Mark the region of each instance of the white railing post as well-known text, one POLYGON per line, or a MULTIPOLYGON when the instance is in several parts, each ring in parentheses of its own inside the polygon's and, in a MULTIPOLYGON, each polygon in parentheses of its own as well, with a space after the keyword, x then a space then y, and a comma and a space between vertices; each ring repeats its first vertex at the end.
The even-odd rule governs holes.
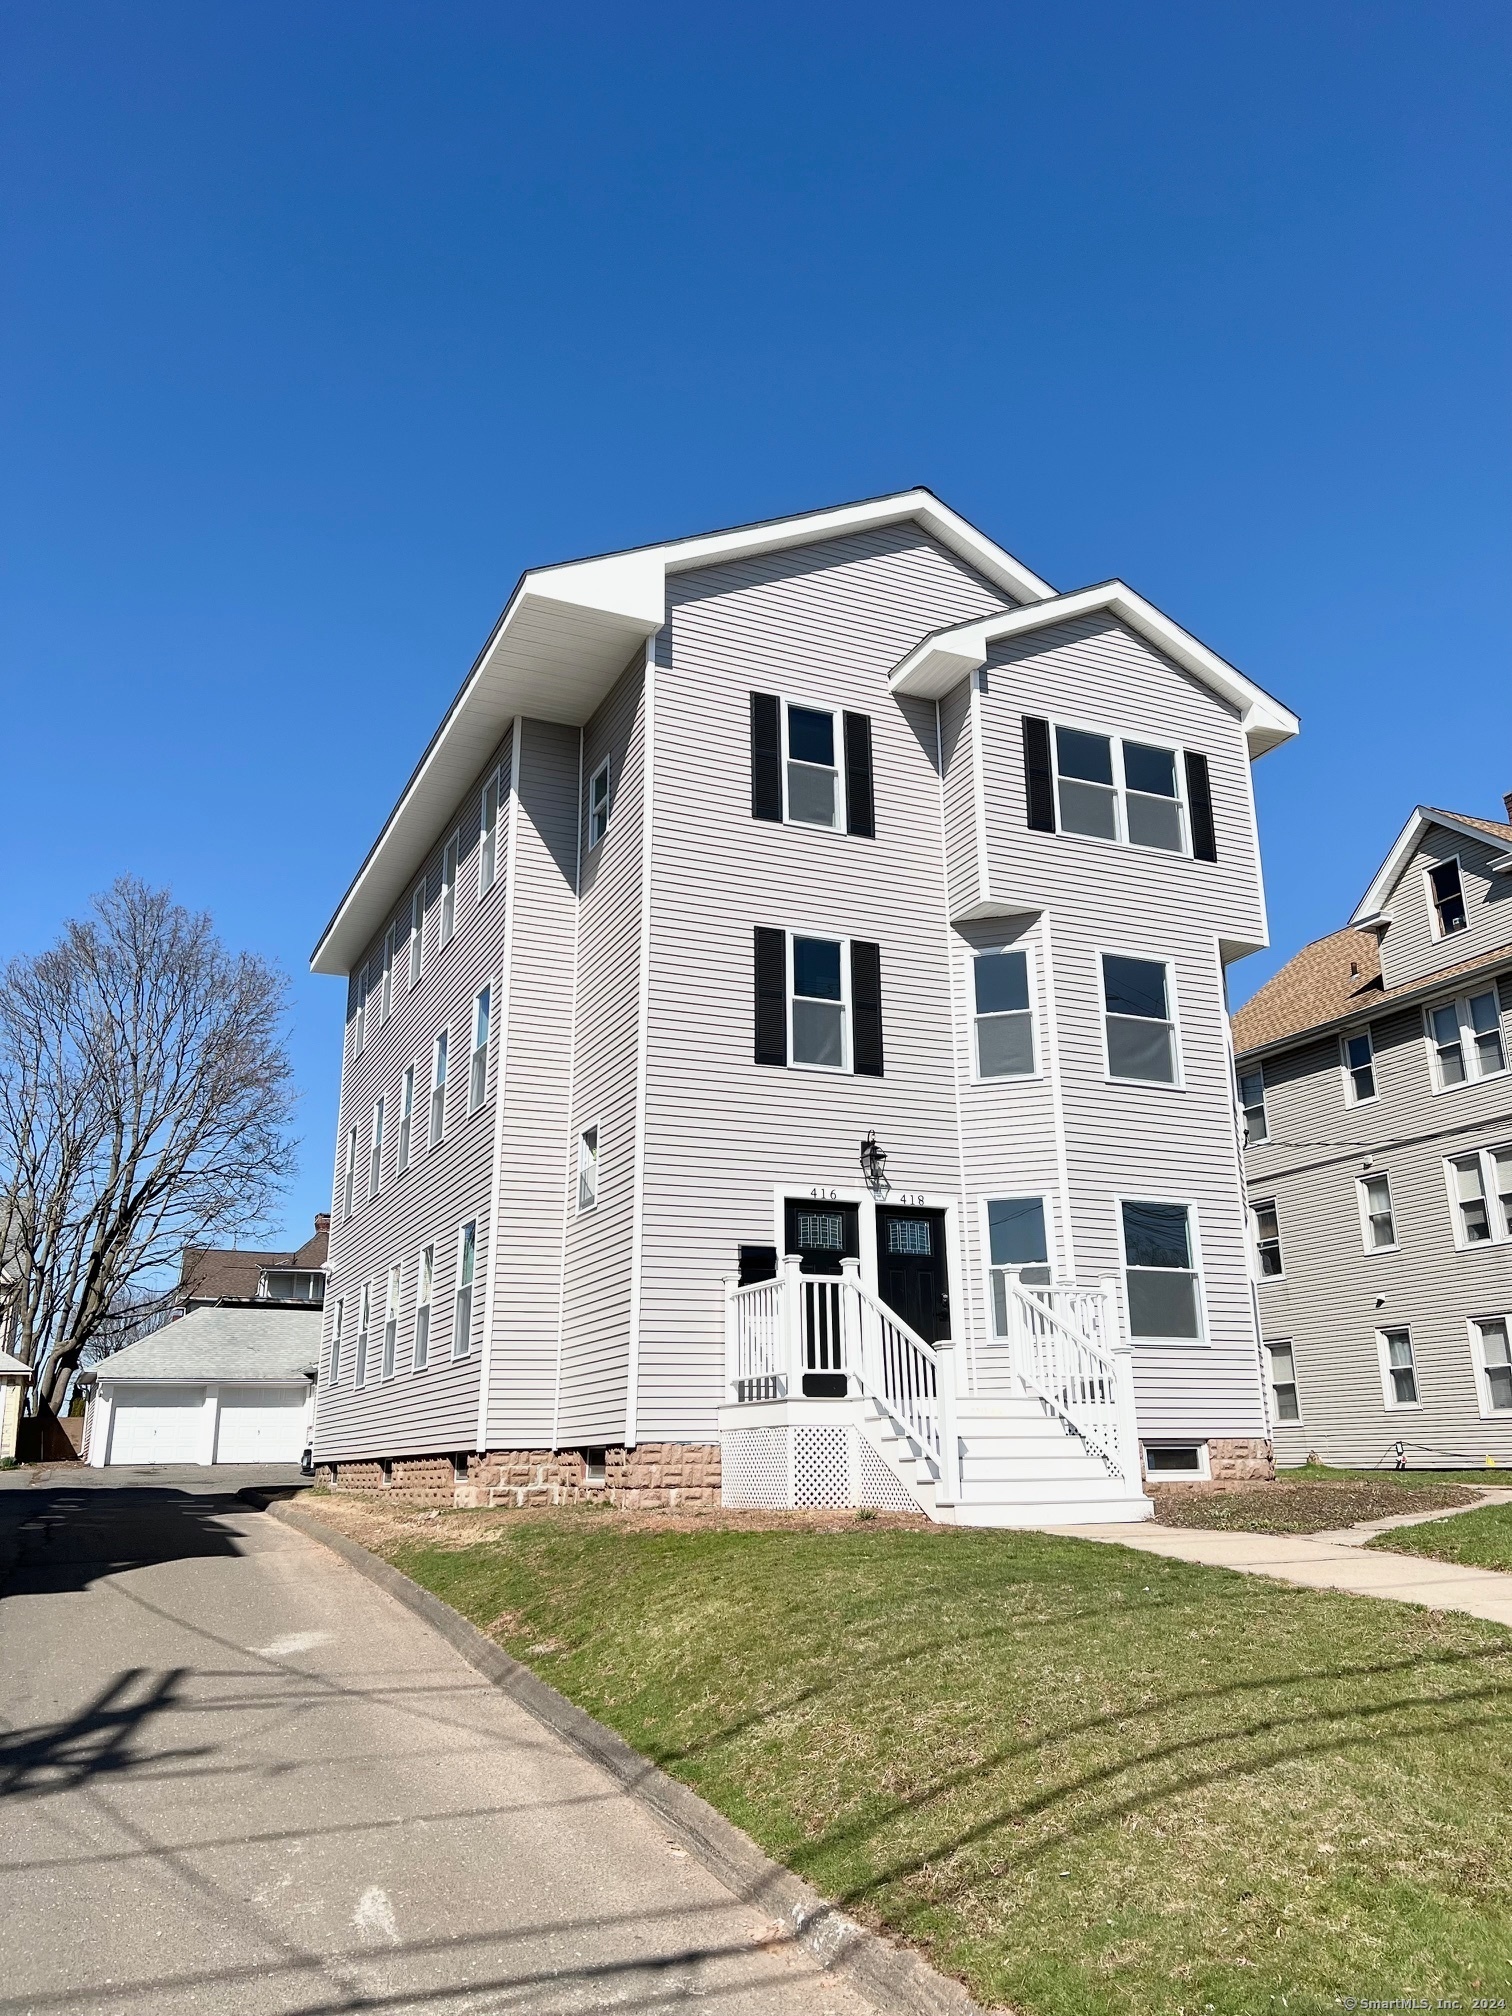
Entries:
POLYGON ((1109 1279, 1100 1283, 1104 1335, 1115 1370, 1115 1395, 1116 1427, 1119 1461, 1125 1483, 1132 1492, 1142 1492, 1142 1479, 1136 1397, 1134 1387, 1134 1355, 1131 1342, 1123 1335, 1118 1319, 1117 1283, 1109 1279))
POLYGON ((960 1500, 960 1468, 956 1416, 956 1356, 953 1341, 937 1339, 933 1346, 936 1363, 936 1400, 940 1463, 940 1483, 936 1495, 937 1503, 954 1506, 960 1500))
POLYGON ((786 1333, 783 1357, 787 1380, 786 1392, 789 1399, 802 1397, 805 1364, 803 1290, 801 1275, 801 1256, 788 1254, 782 1261, 782 1322, 786 1333))
POLYGON ((855 1256, 842 1256, 842 1263, 840 1338, 842 1346, 842 1363, 850 1390, 862 1383, 864 1375, 863 1310, 861 1295, 860 1259, 855 1256))
POLYGON ((724 1312, 725 1375, 729 1398, 733 1401, 739 1399, 738 1388, 739 1371, 738 1360, 738 1320, 731 1282, 727 1276, 721 1279, 724 1312))

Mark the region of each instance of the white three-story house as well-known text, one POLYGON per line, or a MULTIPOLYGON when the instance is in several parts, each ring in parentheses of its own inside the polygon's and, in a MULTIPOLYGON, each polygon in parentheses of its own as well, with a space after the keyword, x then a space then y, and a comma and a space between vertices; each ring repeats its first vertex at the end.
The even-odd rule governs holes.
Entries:
POLYGON ((636 1502, 922 1507, 937 1519, 999 1524, 1145 1515, 1144 1477, 1266 1474, 1270 1439, 1250 1274, 1225 991, 1226 965, 1267 942, 1249 763, 1297 732, 1288 710, 1119 581, 1062 595, 923 489, 525 574, 316 948, 314 970, 346 978, 348 1001, 315 1456, 327 1476, 476 1503, 606 1492, 636 1502))

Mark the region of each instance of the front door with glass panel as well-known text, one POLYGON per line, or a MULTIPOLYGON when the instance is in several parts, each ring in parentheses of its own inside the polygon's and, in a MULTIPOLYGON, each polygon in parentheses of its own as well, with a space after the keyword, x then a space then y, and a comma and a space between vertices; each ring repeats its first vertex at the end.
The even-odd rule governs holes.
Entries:
POLYGON ((802 1199, 787 1199, 784 1210, 784 1253, 800 1256, 802 1276, 821 1278, 801 1282, 805 1367, 801 1384, 804 1398, 843 1398, 847 1391, 838 1282, 844 1257, 859 1257, 859 1209, 855 1203, 824 1203, 802 1199))
POLYGON ((945 1243, 945 1212, 880 1206, 877 1211, 878 1281, 881 1297, 926 1343, 951 1337, 948 1272, 945 1243))

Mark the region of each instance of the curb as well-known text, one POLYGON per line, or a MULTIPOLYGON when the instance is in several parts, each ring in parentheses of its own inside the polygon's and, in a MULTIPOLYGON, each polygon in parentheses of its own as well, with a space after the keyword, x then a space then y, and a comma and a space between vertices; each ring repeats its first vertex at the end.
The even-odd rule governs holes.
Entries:
POLYGON ((760 1847, 691 1789, 676 1781, 502 1649, 447 1604, 387 1562, 312 1515, 250 1487, 239 1494, 244 1500, 341 1556, 353 1568, 439 1632, 471 1667, 648 1809, 686 1851, 741 1901, 770 1913, 825 1971, 843 1974, 885 2016, 987 2016, 962 1986, 937 1972, 921 1956, 858 1925, 760 1847))

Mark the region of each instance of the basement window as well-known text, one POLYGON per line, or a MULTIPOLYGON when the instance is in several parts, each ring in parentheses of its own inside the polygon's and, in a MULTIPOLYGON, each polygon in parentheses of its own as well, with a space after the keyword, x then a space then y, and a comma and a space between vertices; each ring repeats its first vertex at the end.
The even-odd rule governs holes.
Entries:
POLYGON ((587 1487, 602 1486, 606 1483, 606 1450, 601 1448, 588 1448, 581 1451, 584 1465, 584 1482, 587 1487))
POLYGON ((1151 1477, 1166 1476, 1177 1478, 1199 1479, 1208 1477, 1206 1444, 1177 1444, 1146 1445, 1144 1451, 1146 1475, 1151 1477))

